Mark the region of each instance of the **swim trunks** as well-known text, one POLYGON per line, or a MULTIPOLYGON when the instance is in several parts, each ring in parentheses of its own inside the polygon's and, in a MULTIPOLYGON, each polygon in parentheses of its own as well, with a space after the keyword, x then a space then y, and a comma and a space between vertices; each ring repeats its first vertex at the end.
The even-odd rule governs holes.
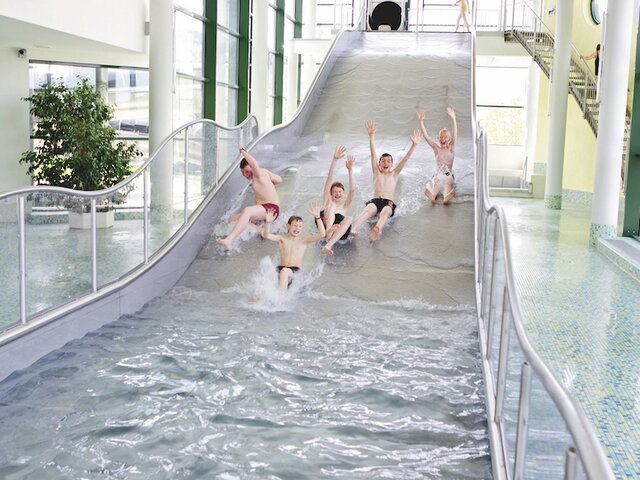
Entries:
POLYGON ((275 218, 278 218, 279 214, 279 210, 280 210, 278 205, 271 203, 265 203, 260 205, 265 208, 265 211, 269 211, 267 210, 272 209, 275 211, 275 218))
POLYGON ((366 205, 373 203, 377 208, 377 212, 379 215, 385 206, 389 206, 392 210, 391 217, 393 217, 396 209, 396 204, 392 200, 381 198, 374 198, 367 202, 366 201, 366 205))
MULTIPOLYGON (((342 214, 336 213, 334 215, 334 220, 333 225, 339 224, 344 220, 344 216, 342 214)), ((347 240, 349 237, 351 230, 351 225, 350 225, 345 233, 340 239, 341 240, 347 240)), ((320 211, 320 215, 324 220, 324 210, 320 211)))
POLYGON ((445 164, 441 164, 431 178, 431 182, 433 186, 436 181, 444 182, 449 176, 454 183, 452 188, 455 188, 455 177, 453 173, 445 164))
MULTIPOLYGON (((291 269, 294 274, 298 272, 300 269, 300 267, 294 266, 285 266, 279 265, 281 266, 277 266, 277 269, 279 273, 282 269, 287 268, 291 269)), ((293 275, 289 278, 288 285, 289 287, 292 283, 293 279, 293 275)))

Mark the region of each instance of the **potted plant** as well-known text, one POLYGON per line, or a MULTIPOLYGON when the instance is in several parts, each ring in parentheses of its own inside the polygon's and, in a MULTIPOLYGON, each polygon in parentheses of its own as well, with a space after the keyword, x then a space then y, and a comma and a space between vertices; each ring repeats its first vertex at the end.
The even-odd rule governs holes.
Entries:
MULTIPOLYGON (((122 141, 117 141, 116 130, 107 123, 113 116, 113 109, 106 101, 102 93, 85 78, 81 78, 76 86, 70 88, 61 83, 46 85, 25 100, 31 103, 30 112, 35 118, 34 137, 42 140, 34 149, 23 153, 19 162, 28 164, 28 171, 38 185, 58 186, 76 190, 93 191, 109 188, 126 178, 132 172, 130 163, 133 158, 142 154, 135 145, 128 145, 122 141)), ((87 228, 91 223, 85 219, 81 220, 73 214, 90 213, 89 203, 73 197, 63 203, 69 211, 70 227, 87 228)), ((113 200, 100 205, 100 210, 108 212, 113 225, 113 200)), ((119 196, 119 202, 124 201, 125 192, 119 196)))

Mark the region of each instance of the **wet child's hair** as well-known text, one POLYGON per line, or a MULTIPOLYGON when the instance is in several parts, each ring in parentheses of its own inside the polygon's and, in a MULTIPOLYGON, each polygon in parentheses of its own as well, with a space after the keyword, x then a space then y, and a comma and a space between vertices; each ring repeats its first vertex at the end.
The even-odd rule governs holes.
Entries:
POLYGON ((342 189, 342 190, 346 190, 345 189, 344 185, 340 182, 337 181, 331 184, 330 191, 331 193, 334 187, 338 187, 342 189))
POLYGON ((380 157, 379 159, 379 163, 384 157, 387 157, 391 159, 391 160, 393 164, 393 158, 391 154, 387 153, 383 153, 380 157))
POLYGON ((245 167, 249 165, 248 161, 244 158, 242 158, 241 163, 240 161, 239 167, 241 170, 245 168, 245 167))
POLYGON ((303 219, 299 216, 293 215, 288 219, 287 224, 290 225, 295 221, 303 221, 303 219))

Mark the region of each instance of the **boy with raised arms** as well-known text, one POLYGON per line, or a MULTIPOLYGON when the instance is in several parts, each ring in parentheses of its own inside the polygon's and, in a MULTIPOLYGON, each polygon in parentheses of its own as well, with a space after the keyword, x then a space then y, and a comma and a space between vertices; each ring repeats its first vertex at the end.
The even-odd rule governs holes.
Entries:
POLYGON ((399 175, 419 142, 420 138, 420 132, 416 130, 410 135, 411 147, 395 168, 393 168, 393 158, 389 153, 383 153, 378 160, 375 148, 375 138, 376 128, 374 120, 367 120, 366 125, 369 140, 373 181, 374 198, 367 202, 364 210, 352 224, 352 234, 357 235, 360 227, 365 221, 378 214, 380 219, 372 229, 369 238, 370 242, 376 240, 383 228, 387 219, 393 216, 396 208, 395 199, 395 191, 399 175))

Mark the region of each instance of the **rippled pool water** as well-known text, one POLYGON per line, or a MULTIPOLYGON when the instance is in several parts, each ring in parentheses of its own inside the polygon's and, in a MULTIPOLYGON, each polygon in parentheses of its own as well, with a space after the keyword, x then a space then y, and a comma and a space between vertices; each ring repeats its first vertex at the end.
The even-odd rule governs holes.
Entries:
POLYGON ((212 295, 177 286, 169 295, 149 305, 139 316, 120 320, 48 356, 31 369, 14 376, 0 386, 0 426, 3 438, 12 433, 0 452, 0 477, 22 478, 446 478, 491 478, 481 377, 477 352, 474 311, 462 309, 436 309, 418 302, 402 306, 394 301, 365 307, 358 301, 320 298, 309 292, 285 305, 288 310, 275 313, 255 310, 244 298, 237 307, 238 292, 232 291, 212 295), (327 301, 342 314, 338 316, 317 313, 326 310, 327 301))
MULTIPOLYGON (((337 247, 333 257, 320 255, 318 245, 308 246, 299 283, 283 296, 275 292, 277 244, 257 239, 250 229, 228 254, 221 253, 212 237, 176 287, 132 317, 126 317, 68 345, 0 384, 0 479, 154 478, 280 479, 321 478, 370 479, 491 479, 491 473, 476 320, 473 272, 473 147, 471 125, 471 46, 467 35, 352 34, 336 62, 303 128, 279 130, 251 150, 264 166, 277 166, 285 181, 278 187, 282 202, 281 218, 274 222, 273 231, 279 233, 288 214, 305 214, 309 200, 319 201, 334 147, 342 144, 357 158, 354 175, 358 190, 350 213, 357 215, 372 194, 369 146, 364 125, 367 118, 377 121, 379 152, 390 151, 397 159, 407 151, 410 132, 417 126, 415 109, 428 108, 428 126, 433 132, 449 122, 445 108, 451 104, 458 114, 459 130, 455 165, 458 196, 449 207, 428 205, 421 192, 434 167, 433 151, 421 143, 402 173, 396 192, 397 211, 373 246, 366 241, 370 225, 363 225, 361 236, 337 247)), ((251 194, 238 192, 237 204, 229 205, 228 214, 253 201, 251 194)), ((229 228, 223 218, 212 235, 224 235, 229 228)), ((334 178, 346 182, 346 171, 341 165, 334 178)))

